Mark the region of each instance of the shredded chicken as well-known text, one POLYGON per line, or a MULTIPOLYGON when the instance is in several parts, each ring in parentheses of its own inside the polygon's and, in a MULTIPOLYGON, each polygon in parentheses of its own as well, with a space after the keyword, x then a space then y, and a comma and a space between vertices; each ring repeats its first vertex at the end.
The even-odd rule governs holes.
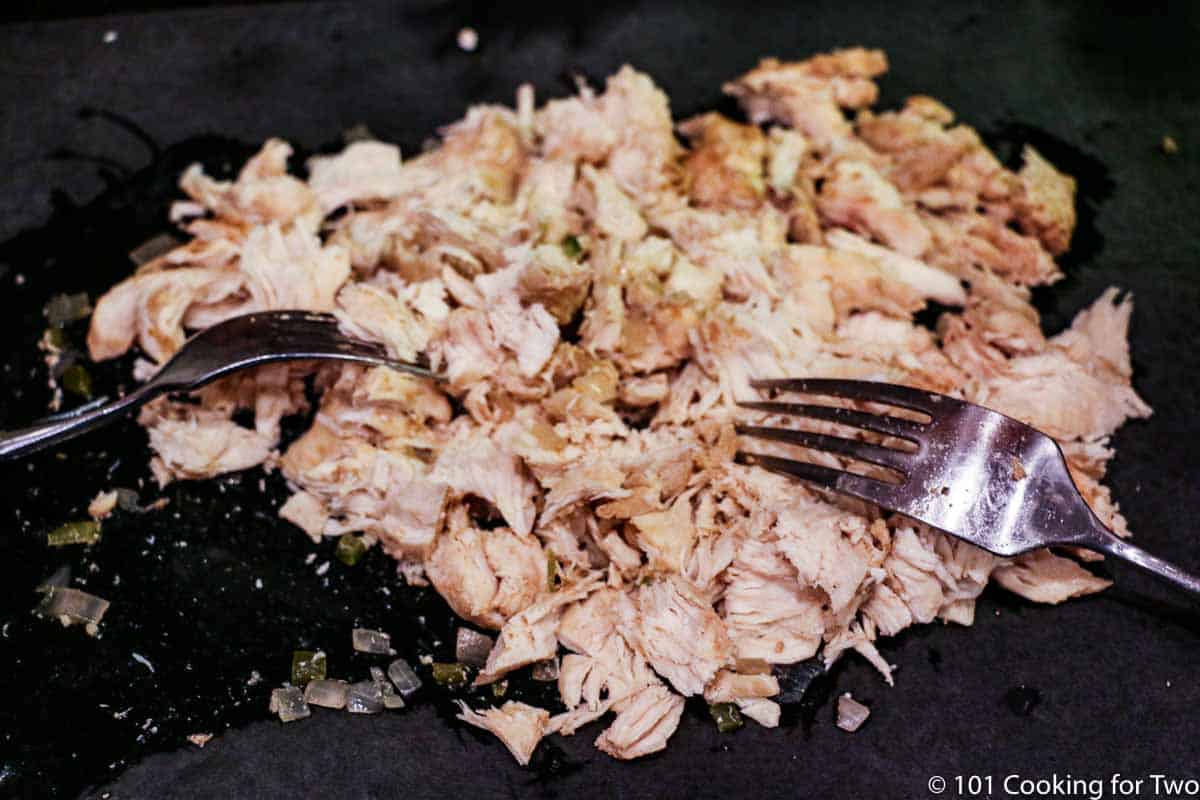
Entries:
MULTIPOLYGON (((736 464, 735 419, 756 419, 735 403, 754 396, 751 379, 791 376, 867 378, 919 386, 978 402, 1031 423, 1059 439, 1080 490, 1101 520, 1123 536, 1129 531, 1103 480, 1114 430, 1151 410, 1132 388, 1127 332, 1133 301, 1112 288, 1056 336, 1043 334, 1029 288, 1056 281, 1075 226, 1074 181, 1030 147, 1013 172, 941 103, 916 95, 897 111, 872 111, 887 62, 883 52, 853 47, 789 64, 769 58, 724 88, 743 105, 749 124, 711 112, 674 124, 667 97, 646 75, 625 66, 604 85, 536 107, 531 86, 520 87, 515 109, 481 105, 441 132, 441 145, 407 160, 393 145, 365 140, 309 162, 307 181, 288 173, 289 145, 271 139, 231 182, 188 168, 172 215, 191 240, 147 262, 98 301, 87 342, 97 361, 139 349, 138 379, 149 377, 194 331, 237 314, 276 307, 332 311, 347 333, 379 342, 400 359, 427 358, 446 378, 439 383, 353 365, 300 363, 233 375, 186 398, 160 399, 142 411, 160 484, 260 466, 280 469, 294 492, 278 512, 314 540, 355 532, 395 557, 409 582, 432 584, 461 618, 498 632, 477 684, 556 657, 563 714, 511 702, 460 717, 497 735, 523 765, 545 734, 566 735, 607 716, 595 746, 622 760, 661 750, 680 723, 685 695, 734 705, 769 728, 781 717, 771 666, 856 653, 894 680, 875 640, 935 620, 971 625, 977 598, 990 580, 1034 602, 1058 603, 1108 586, 1065 551, 1002 559, 876 508, 819 495, 779 476, 736 464), (310 429, 281 451, 281 419, 307 409, 306 380, 320 400, 310 429), (943 311, 934 332, 913 320, 932 301, 943 311)), ((100 496, 91 513, 108 514, 112 498, 100 496)))

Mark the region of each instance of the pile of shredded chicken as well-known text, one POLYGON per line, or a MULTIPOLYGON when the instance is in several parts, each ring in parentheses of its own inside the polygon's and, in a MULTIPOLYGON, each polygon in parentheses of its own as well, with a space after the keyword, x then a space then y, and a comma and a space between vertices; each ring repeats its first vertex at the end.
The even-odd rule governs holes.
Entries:
POLYGON ((462 619, 500 633, 477 684, 561 655, 559 687, 567 712, 554 715, 518 702, 464 713, 464 720, 494 732, 523 763, 541 738, 608 718, 595 746, 623 760, 660 750, 678 727, 686 696, 731 703, 765 727, 780 720, 774 666, 856 652, 893 680, 874 642, 919 622, 972 623, 976 599, 990 579, 1032 601, 1056 603, 1108 585, 1070 558, 1045 551, 1007 560, 871 507, 816 493, 767 471, 734 463, 736 400, 756 397, 749 379, 794 376, 862 378, 907 384, 966 398, 1019 418, 1057 437, 1085 498, 1105 525, 1128 533, 1103 480, 1111 435, 1126 419, 1151 413, 1131 387, 1127 331, 1132 302, 1110 289, 1057 336, 1043 335, 1029 288, 1055 282, 1075 225, 1074 182, 1027 146, 1018 172, 1007 168, 937 100, 915 95, 899 111, 873 112, 885 54, 855 47, 789 64, 770 59, 724 87, 745 109, 750 125, 711 112, 674 124, 665 94, 646 75, 626 66, 594 90, 536 108, 531 87, 518 88, 515 109, 481 105, 442 131, 441 146, 404 162, 395 146, 365 140, 309 162, 307 182, 287 172, 288 144, 271 139, 231 183, 188 168, 172 217, 192 238, 142 267, 98 301, 88 338, 92 357, 106 360, 140 347, 137 375, 145 379, 196 330, 247 311, 300 308, 335 313, 347 332, 383 343, 399 359, 426 357, 447 379, 439 384, 380 368, 308 363, 270 366, 231 377, 198 392, 198 403, 161 399, 142 411, 161 484, 261 466, 281 470, 295 491, 279 512, 314 539, 358 531, 393 555, 409 583, 430 582, 462 619), (311 429, 280 453, 280 418, 306 409, 305 376, 314 376, 321 400, 311 429), (931 300, 945 308, 934 332, 913 322, 931 300), (253 427, 234 420, 248 408, 253 427))

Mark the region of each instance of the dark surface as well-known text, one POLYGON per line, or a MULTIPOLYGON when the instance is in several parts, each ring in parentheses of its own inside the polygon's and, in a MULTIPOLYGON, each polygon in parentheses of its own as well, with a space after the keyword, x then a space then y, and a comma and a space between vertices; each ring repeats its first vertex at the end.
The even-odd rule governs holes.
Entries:
MULTIPOLYGON (((312 719, 284 727, 266 717, 268 691, 286 678, 292 647, 326 648, 332 674, 359 679, 370 661, 348 651, 349 628, 361 624, 390 630, 407 654, 427 651, 452 628, 437 599, 404 591, 379 553, 352 571, 335 562, 324 579, 314 569, 333 555, 275 519, 282 480, 256 471, 217 482, 171 485, 165 511, 116 517, 94 549, 46 550, 45 531, 79 515, 97 489, 147 479, 145 436, 131 423, 0 471, 0 582, 0 792, 35 798, 105 783, 116 797, 720 796, 927 797, 930 776, 970 775, 1005 777, 1200 776, 1195 744, 1200 623, 1190 603, 1120 564, 1107 565, 1119 589, 1058 607, 1036 607, 991 590, 982 598, 973 630, 937 625, 912 630, 880 648, 898 668, 894 690, 852 657, 774 732, 750 725, 734 735, 718 735, 702 705, 692 706, 667 752, 629 765, 612 761, 591 748, 598 726, 541 747, 533 770, 519 769, 495 739, 446 721, 447 701, 427 694, 413 711, 366 719, 317 710, 312 719), (35 583, 65 562, 113 604, 98 640, 31 617, 35 583), (853 737, 834 728, 832 693, 849 690, 872 707, 872 717, 853 737), (230 727, 201 751, 183 736, 230 727), (154 674, 132 659, 132 651, 150 660, 154 674)), ((553 15, 510 7, 370 4, 274 5, 16 23, 0 29, 0 248, 0 331, 6 344, 0 371, 0 426, 10 427, 44 413, 49 394, 35 342, 44 326, 40 306, 55 290, 101 290, 130 269, 124 253, 163 227, 175 175, 192 160, 235 167, 256 141, 280 134, 305 153, 331 145, 357 122, 412 153, 437 126, 456 119, 470 102, 510 101, 516 84, 532 79, 542 96, 565 93, 570 72, 601 78, 627 60, 650 73, 671 96, 676 117, 715 106, 730 110, 718 87, 764 55, 795 56, 857 42, 887 49, 893 69, 882 81, 883 106, 920 91, 943 99, 1007 158, 1026 140, 1080 180, 1082 226, 1063 282, 1038 294, 1047 327, 1055 330, 1111 283, 1137 295, 1132 339, 1137 385, 1157 414, 1118 433, 1111 482, 1140 544, 1193 570, 1200 570, 1195 398, 1200 362, 1194 339, 1200 288, 1195 261, 1200 122, 1196 7, 1115 12, 1089 4, 1021 3, 989 16, 987 3, 708 5, 629 3, 553 15), (480 29, 480 51, 461 54, 451 42, 463 23, 480 29), (1179 140, 1181 153, 1169 158, 1157 149, 1164 133, 1179 140)), ((128 376, 128 362, 98 370, 97 384, 109 391, 128 376)))

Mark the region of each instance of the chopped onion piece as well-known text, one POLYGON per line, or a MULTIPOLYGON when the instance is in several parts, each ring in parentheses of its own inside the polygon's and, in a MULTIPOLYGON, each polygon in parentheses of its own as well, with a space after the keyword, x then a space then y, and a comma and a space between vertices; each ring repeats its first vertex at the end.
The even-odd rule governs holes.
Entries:
POLYGON ((352 713, 374 714, 382 711, 384 707, 383 696, 381 689, 374 681, 362 681, 349 685, 346 704, 346 710, 352 713))
POLYGON ((82 292, 74 294, 59 294, 51 297, 44 307, 44 313, 49 323, 54 326, 62 326, 87 317, 93 310, 87 294, 82 292))
POLYGON ((837 709, 838 715, 836 726, 847 732, 854 732, 858 730, 870 715, 870 709, 857 701, 848 692, 839 697, 837 709))
POLYGON ((340 709, 345 708, 348 697, 348 683, 342 680, 320 678, 312 680, 306 685, 304 693, 304 700, 309 704, 334 709, 340 709))
POLYGON ((119 487, 115 490, 117 497, 117 504, 120 509, 127 511, 139 512, 144 510, 140 503, 140 496, 138 492, 128 488, 119 487))
POLYGON ((465 627, 458 627, 456 637, 456 648, 455 652, 457 661, 476 667, 482 667, 486 662, 495 642, 491 637, 465 627))
POLYGON ((352 643, 354 651, 369 653, 389 655, 395 655, 395 651, 390 647, 390 635, 377 630, 354 628, 352 632, 352 643))
POLYGON ((311 712, 300 689, 292 686, 272 690, 269 708, 271 712, 276 713, 281 721, 286 723, 310 716, 311 712))
POLYGON ((36 591, 44 593, 52 590, 58 588, 66 587, 69 583, 71 578, 71 569, 69 565, 63 565, 43 581, 36 587, 36 591))
POLYGON ((422 682, 405 659, 397 659, 388 666, 387 674, 399 693, 407 698, 420 689, 422 682))
POLYGON ((557 681, 559 676, 559 666, 557 658, 553 658, 537 662, 532 665, 531 676, 533 680, 544 682, 548 682, 557 681))
POLYGON ((395 688, 387 677, 383 669, 372 665, 370 672, 372 679, 381 690, 382 694, 384 707, 388 709, 395 709, 404 708, 405 704, 403 698, 397 693, 395 688))
POLYGON ((150 238, 133 249, 128 255, 130 259, 135 265, 139 266, 169 252, 180 245, 180 241, 174 236, 168 233, 162 233, 150 238))
POLYGON ((65 587, 52 587, 36 611, 42 616, 49 618, 58 618, 65 625, 80 623, 88 625, 98 625, 101 621, 110 605, 109 601, 76 589, 65 587))

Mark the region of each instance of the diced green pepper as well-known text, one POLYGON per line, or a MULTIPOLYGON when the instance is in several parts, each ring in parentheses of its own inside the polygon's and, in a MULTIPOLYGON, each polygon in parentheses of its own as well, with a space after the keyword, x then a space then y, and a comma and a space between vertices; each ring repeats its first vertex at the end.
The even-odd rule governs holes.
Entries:
POLYGON ((719 733, 731 733, 742 727, 743 723, 739 710, 735 704, 731 703, 709 704, 710 717, 716 722, 719 733))
POLYGON ((51 327, 46 330, 45 336, 45 340, 48 345, 60 351, 64 349, 68 346, 68 339, 64 330, 60 327, 51 327))
POLYGON ((468 668, 462 663, 440 663, 436 662, 431 665, 433 679, 440 685, 446 688, 453 689, 461 688, 467 685, 469 681, 468 668))
POLYGON ((92 378, 86 369, 80 365, 76 364, 66 369, 62 377, 62 385, 67 391, 84 399, 90 400, 93 396, 92 378))
POLYGON ((367 547, 362 537, 352 534, 343 534, 338 540, 335 550, 335 557, 344 564, 348 566, 356 565, 366 551, 367 547))
POLYGON ((48 545, 55 547, 76 544, 83 544, 90 545, 95 543, 100 539, 101 526, 99 522, 91 520, 69 522, 50 532, 47 536, 48 545))
POLYGON ((583 248, 581 243, 577 237, 573 235, 568 235, 562 239, 561 246, 565 255, 572 260, 577 260, 583 254, 583 248))
POLYGON ((547 586, 549 591, 556 591, 561 583, 559 564, 556 556, 552 550, 547 551, 547 586))
POLYGON ((508 684, 508 680, 503 680, 491 684, 491 691, 494 698, 499 699, 503 698, 507 694, 508 684))
POLYGON ((326 654, 322 651, 315 651, 297 650, 293 652, 291 675, 291 683, 296 686, 305 686, 309 681, 326 679, 326 654))

